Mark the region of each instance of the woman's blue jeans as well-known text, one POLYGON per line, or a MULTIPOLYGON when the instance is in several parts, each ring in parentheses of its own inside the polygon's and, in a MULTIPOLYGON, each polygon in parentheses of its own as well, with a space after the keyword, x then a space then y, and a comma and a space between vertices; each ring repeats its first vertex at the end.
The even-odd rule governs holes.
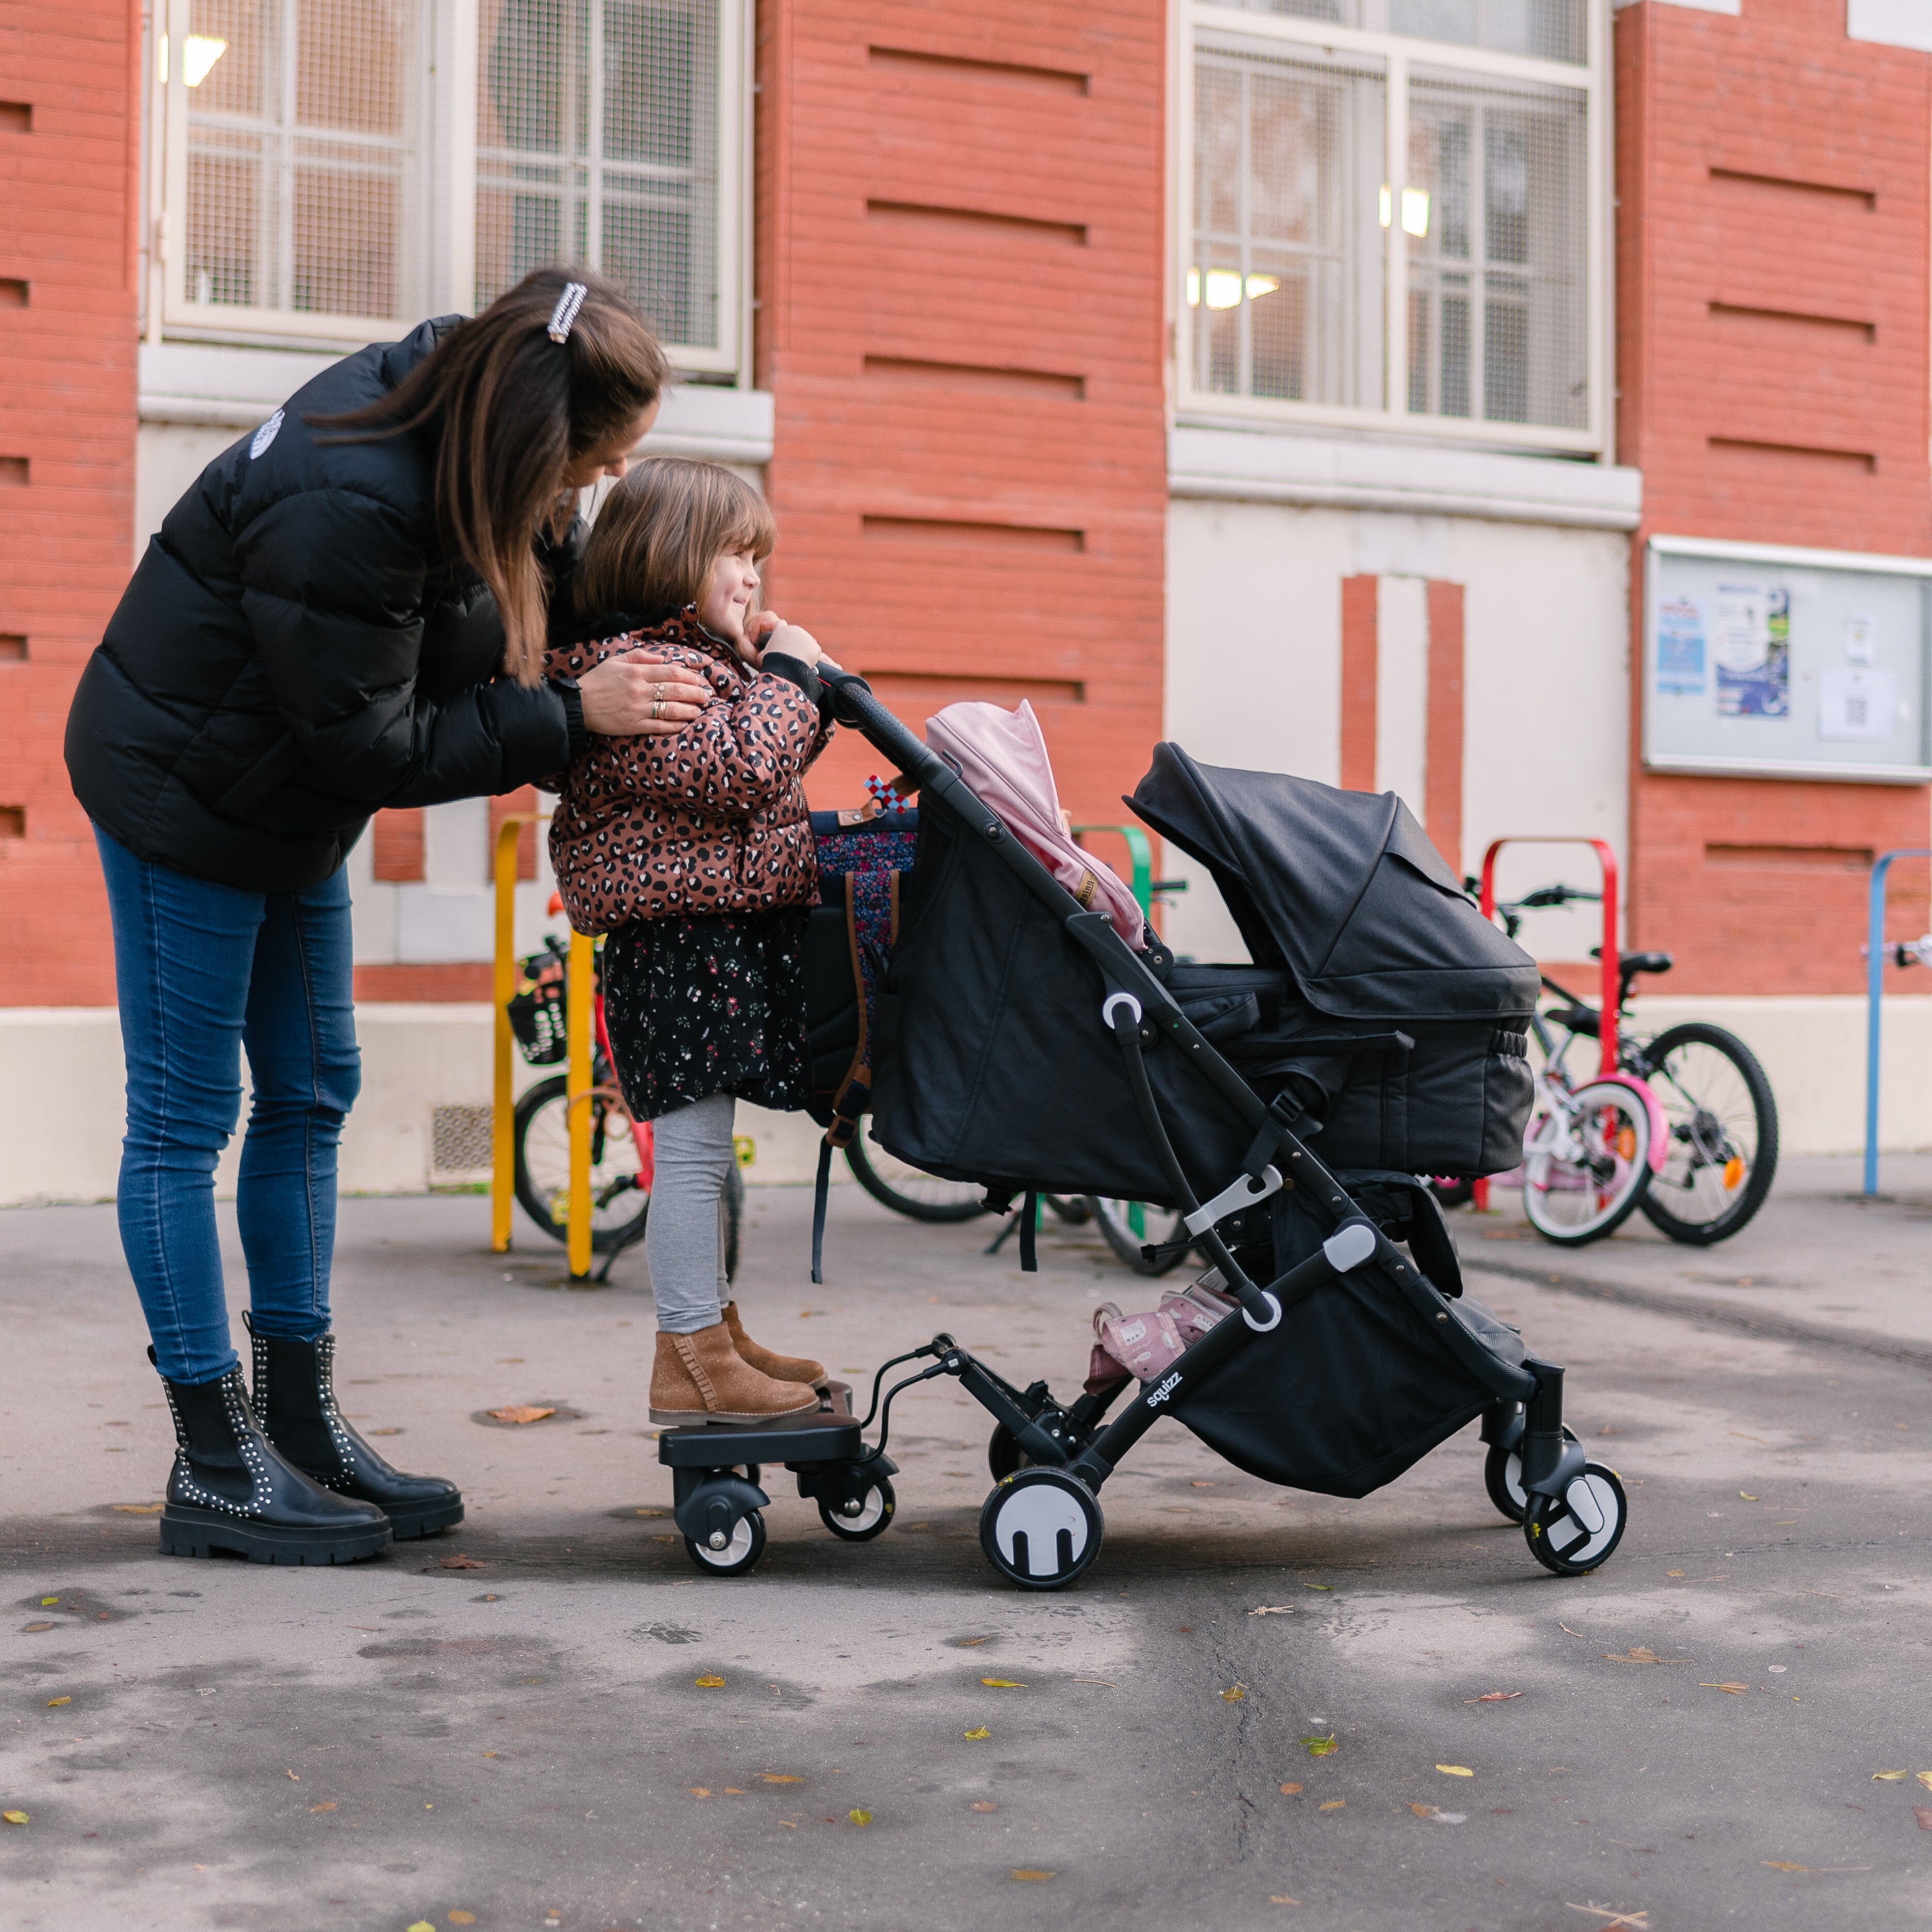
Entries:
POLYGON ((182 1384, 214 1381, 234 1366, 214 1203, 215 1168, 239 1118, 241 1052, 248 1053, 254 1096, 239 1166, 236 1208, 256 1330, 308 1340, 327 1331, 339 1132, 361 1084, 352 1011, 350 896, 344 871, 302 892, 262 894, 208 883, 138 858, 95 828, 112 915, 118 995, 127 1071, 128 1123, 117 1196, 120 1234, 164 1377, 182 1384))

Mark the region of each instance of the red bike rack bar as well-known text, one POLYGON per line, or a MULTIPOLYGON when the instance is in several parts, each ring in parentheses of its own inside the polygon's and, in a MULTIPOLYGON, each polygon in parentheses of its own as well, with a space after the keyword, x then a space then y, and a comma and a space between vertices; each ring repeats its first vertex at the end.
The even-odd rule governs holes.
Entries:
MULTIPOLYGON (((1531 834, 1493 840, 1484 854, 1480 876, 1480 907, 1485 918, 1492 918, 1495 912, 1494 869, 1498 855, 1506 846, 1533 843, 1588 846, 1596 854, 1600 869, 1603 933, 1600 949, 1600 1074, 1610 1076, 1618 1070, 1618 1016, 1620 987, 1617 911, 1618 871, 1615 854, 1607 842, 1593 838, 1531 834)), ((1479 1210, 1487 1208, 1487 1180, 1478 1180, 1474 1184, 1474 1203, 1479 1210)))

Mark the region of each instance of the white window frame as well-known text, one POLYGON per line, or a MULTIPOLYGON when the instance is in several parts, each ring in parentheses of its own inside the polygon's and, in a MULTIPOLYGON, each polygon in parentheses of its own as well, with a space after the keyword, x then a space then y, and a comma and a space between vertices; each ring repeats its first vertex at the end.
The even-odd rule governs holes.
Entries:
MULTIPOLYGON (((172 52, 164 76, 152 41, 146 55, 150 116, 147 147, 151 236, 146 289, 148 340, 191 340, 270 347, 340 350, 393 337, 430 314, 470 312, 474 301, 479 10, 477 0, 422 0, 416 111, 424 134, 414 191, 406 197, 404 252, 421 264, 410 297, 416 311, 397 318, 298 313, 192 301, 185 284, 184 227, 189 98, 181 55, 172 52)), ((752 164, 752 0, 715 0, 718 12, 718 344, 666 344, 674 364, 683 372, 748 380, 752 164)), ((190 0, 154 0, 153 16, 170 50, 183 50, 188 38, 190 0)))
POLYGON ((1466 443, 1607 457, 1610 451, 1612 304, 1610 0, 1586 0, 1586 62, 1578 64, 1535 58, 1197 0, 1180 0, 1177 9, 1169 302, 1176 420, 1188 424, 1267 424, 1397 433, 1466 443), (1399 220, 1384 228, 1386 305, 1383 408, 1311 404, 1232 395, 1196 387, 1192 321, 1184 278, 1194 259, 1196 46, 1204 31, 1290 54, 1298 48, 1369 58, 1384 64, 1385 170, 1393 207, 1400 208, 1408 182, 1409 72, 1415 66, 1562 88, 1586 96, 1586 340, 1588 398, 1583 428, 1571 430, 1475 418, 1433 416, 1408 410, 1408 236, 1399 220))

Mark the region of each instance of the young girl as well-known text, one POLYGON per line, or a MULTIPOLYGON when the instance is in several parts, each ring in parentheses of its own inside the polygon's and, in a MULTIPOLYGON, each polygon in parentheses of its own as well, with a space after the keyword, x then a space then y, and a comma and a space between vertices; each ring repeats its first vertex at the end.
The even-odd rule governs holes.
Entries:
POLYGON ((817 895, 816 856, 801 777, 829 737, 829 699, 813 668, 826 658, 808 632, 756 610, 761 564, 776 540, 770 511, 756 491, 722 467, 670 458, 642 462, 604 502, 574 580, 577 630, 549 652, 548 674, 574 679, 614 656, 642 648, 703 676, 716 698, 676 736, 596 737, 568 767, 550 830, 550 853, 565 904, 576 930, 606 933, 602 976, 615 1069, 631 1108, 655 1126, 655 1178, 645 1244, 660 1324, 649 1403, 654 1423, 756 1420, 815 1408, 826 1372, 819 1363, 775 1354, 748 1337, 727 1294, 719 1238, 719 1202, 731 1160, 736 1098, 780 1109, 802 1106, 810 1088, 801 958, 808 908, 817 895))

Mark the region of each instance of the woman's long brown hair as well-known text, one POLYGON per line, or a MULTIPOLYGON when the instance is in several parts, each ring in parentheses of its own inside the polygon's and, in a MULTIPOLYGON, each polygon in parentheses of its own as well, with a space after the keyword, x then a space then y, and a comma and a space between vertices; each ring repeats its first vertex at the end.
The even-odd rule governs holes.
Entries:
POLYGON ((541 526, 557 514, 570 464, 585 452, 621 434, 659 398, 671 374, 665 352, 637 308, 612 284, 591 271, 554 266, 534 271, 476 316, 459 325, 384 398, 355 412, 308 419, 319 427, 350 432, 350 440, 383 440, 429 426, 435 431, 435 513, 442 542, 475 567, 494 596, 506 632, 505 668, 525 685, 539 682, 546 637, 548 586, 532 546, 541 526), (566 284, 581 282, 587 292, 563 344, 551 340, 548 326, 566 284))

